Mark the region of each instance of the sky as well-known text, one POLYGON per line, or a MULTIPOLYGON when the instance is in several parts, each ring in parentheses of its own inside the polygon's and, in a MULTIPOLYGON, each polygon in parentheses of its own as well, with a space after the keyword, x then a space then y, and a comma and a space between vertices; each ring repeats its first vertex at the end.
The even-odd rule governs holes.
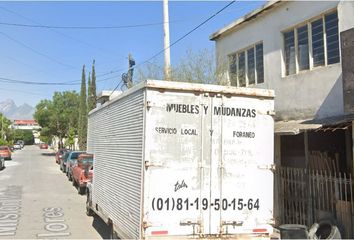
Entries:
MULTIPOLYGON (((44 2, 40 1, 10 2, 0 2, 0 102, 10 98, 18 105, 26 103, 34 107, 43 99, 51 99, 55 91, 61 91, 74 90, 79 92, 83 65, 86 65, 86 77, 91 70, 93 60, 95 60, 95 67, 97 78, 97 92, 104 90, 113 90, 120 81, 122 73, 127 71, 128 65, 128 54, 131 53, 137 65, 143 66, 145 61, 164 49, 163 42, 163 8, 162 1, 112 1, 106 2, 80 1, 44 2), (76 85, 43 85, 8 83, 5 79, 33 82, 58 83, 71 82, 76 85)), ((237 1, 231 5, 205 24, 171 47, 171 65, 177 64, 188 50, 196 52, 206 49, 214 51, 215 42, 208 40, 211 34, 253 10, 263 5, 265 1, 237 1)), ((212 1, 169 1, 169 17, 170 39, 171 44, 227 5, 229 1, 212 1)), ((163 52, 151 61, 163 66, 163 52)))

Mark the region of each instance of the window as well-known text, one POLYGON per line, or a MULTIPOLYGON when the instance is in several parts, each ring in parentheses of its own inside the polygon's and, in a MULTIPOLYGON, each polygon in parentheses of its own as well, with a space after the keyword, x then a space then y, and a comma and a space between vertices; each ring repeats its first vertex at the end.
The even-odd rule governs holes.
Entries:
POLYGON ((255 63, 254 48, 252 48, 247 50, 247 70, 248 84, 255 84, 255 63))
POLYGON ((230 63, 229 67, 230 77, 230 81, 232 86, 237 86, 237 60, 236 62, 237 58, 236 55, 230 55, 229 58, 229 63, 230 63))
POLYGON ((242 52, 238 54, 238 76, 239 86, 242 87, 246 86, 246 80, 245 71, 246 67, 245 62, 245 52, 242 52))
POLYGON ((284 43, 285 73, 285 75, 297 74, 299 71, 306 70, 316 67, 337 63, 340 61, 339 48, 338 25, 338 16, 336 11, 323 16, 320 18, 283 33, 284 43))
POLYGON ((329 64, 338 63, 339 61, 339 49, 338 28, 338 19, 337 12, 334 13, 330 14, 329 14, 325 16, 326 39, 327 45, 327 63, 329 64))
POLYGON ((245 50, 229 55, 229 74, 231 85, 234 86, 245 87, 249 85, 258 84, 264 82, 264 77, 263 54, 263 44, 261 43, 253 46, 245 50))
POLYGON ((256 69, 257 83, 263 83, 264 81, 264 76, 263 59, 263 44, 259 44, 257 45, 256 46, 256 69))
POLYGON ((294 74, 295 72, 295 44, 294 31, 289 31, 291 32, 284 33, 285 56, 286 62, 285 61, 286 69, 286 75, 294 74))
POLYGON ((309 56, 308 37, 308 32, 307 25, 305 25, 305 26, 297 28, 298 44, 298 58, 299 70, 304 70, 309 69, 309 56))
POLYGON ((321 66, 325 64, 324 51, 324 46, 323 27, 323 23, 322 18, 318 20, 311 23, 312 31, 312 49, 313 61, 313 65, 314 67, 321 66))

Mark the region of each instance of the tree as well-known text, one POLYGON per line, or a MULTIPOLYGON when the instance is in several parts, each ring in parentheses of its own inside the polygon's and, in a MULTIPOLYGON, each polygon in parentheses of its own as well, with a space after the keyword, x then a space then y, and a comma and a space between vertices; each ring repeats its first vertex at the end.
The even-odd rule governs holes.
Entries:
POLYGON ((86 149, 87 135, 87 108, 86 89, 86 81, 85 70, 85 66, 84 64, 82 71, 82 78, 81 85, 80 98, 79 113, 78 132, 78 141, 80 150, 84 150, 86 149))
POLYGON ((34 116, 35 119, 42 128, 40 132, 41 136, 40 139, 44 142, 48 142, 53 136, 57 136, 59 139, 59 148, 63 148, 63 138, 68 136, 70 127, 77 129, 78 123, 79 99, 79 95, 74 91, 66 91, 64 92, 55 92, 51 100, 43 100, 36 106, 36 110, 34 116))
POLYGON ((138 82, 144 81, 148 79, 157 79, 155 80, 163 79, 164 77, 163 67, 156 62, 148 62, 148 63, 139 68, 138 67, 137 77, 135 81, 138 82))
POLYGON ((93 104, 91 96, 92 95, 91 92, 91 87, 92 89, 91 84, 92 86, 91 79, 91 73, 89 72, 88 78, 88 82, 87 93, 88 91, 87 98, 87 112, 89 112, 90 111, 93 104))
MULTIPOLYGON (((223 75, 228 66, 224 62, 219 60, 217 65, 215 55, 212 50, 208 49, 204 49, 195 53, 191 50, 187 50, 184 56, 180 60, 178 64, 172 65, 171 70, 171 81, 188 82, 194 83, 217 84, 225 85, 228 83, 223 81, 223 75)), ((163 67, 156 63, 150 62, 143 69, 139 69, 138 74, 138 81, 142 81, 148 79, 163 79, 163 67)))
POLYGON ((9 127, 11 124, 11 120, 5 117, 6 116, 0 113, 1 120, 0 121, 0 128, 1 132, 0 135, 0 139, 2 139, 4 144, 5 143, 8 144, 12 140, 12 132, 10 128, 9 127))
POLYGON ((14 139, 12 139, 16 142, 18 140, 22 140, 28 145, 32 145, 34 142, 34 137, 32 131, 33 130, 25 130, 18 129, 14 130, 14 139))
POLYGON ((95 108, 96 106, 97 99, 96 92, 96 81, 95 68, 94 63, 95 65, 95 60, 93 60, 92 70, 91 79, 89 74, 88 92, 88 112, 95 108))
POLYGON ((69 134, 66 142, 65 143, 66 146, 70 148, 68 149, 73 149, 75 142, 75 130, 74 128, 70 128, 69 130, 69 134))

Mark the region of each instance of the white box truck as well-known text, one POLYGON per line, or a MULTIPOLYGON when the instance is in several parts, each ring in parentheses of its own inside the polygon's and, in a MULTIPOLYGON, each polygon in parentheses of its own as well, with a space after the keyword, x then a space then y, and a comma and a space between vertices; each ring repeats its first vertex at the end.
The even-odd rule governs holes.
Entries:
POLYGON ((87 213, 99 215, 111 228, 111 233, 125 239, 180 238, 207 238, 268 237, 272 234, 273 212, 273 151, 274 133, 274 92, 269 90, 151 80, 147 80, 122 93, 115 98, 90 112, 88 123, 88 152, 94 153, 94 172, 93 181, 87 192, 87 213))

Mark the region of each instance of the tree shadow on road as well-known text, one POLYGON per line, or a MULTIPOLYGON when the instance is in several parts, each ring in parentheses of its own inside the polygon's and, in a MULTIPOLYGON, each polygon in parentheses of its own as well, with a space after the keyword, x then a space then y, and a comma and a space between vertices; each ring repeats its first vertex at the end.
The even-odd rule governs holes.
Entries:
POLYGON ((46 156, 54 156, 57 154, 53 153, 41 153, 41 155, 46 156))
POLYGON ((96 216, 94 216, 92 225, 100 235, 102 238, 103 239, 109 239, 110 237, 110 232, 109 227, 100 217, 96 216))

